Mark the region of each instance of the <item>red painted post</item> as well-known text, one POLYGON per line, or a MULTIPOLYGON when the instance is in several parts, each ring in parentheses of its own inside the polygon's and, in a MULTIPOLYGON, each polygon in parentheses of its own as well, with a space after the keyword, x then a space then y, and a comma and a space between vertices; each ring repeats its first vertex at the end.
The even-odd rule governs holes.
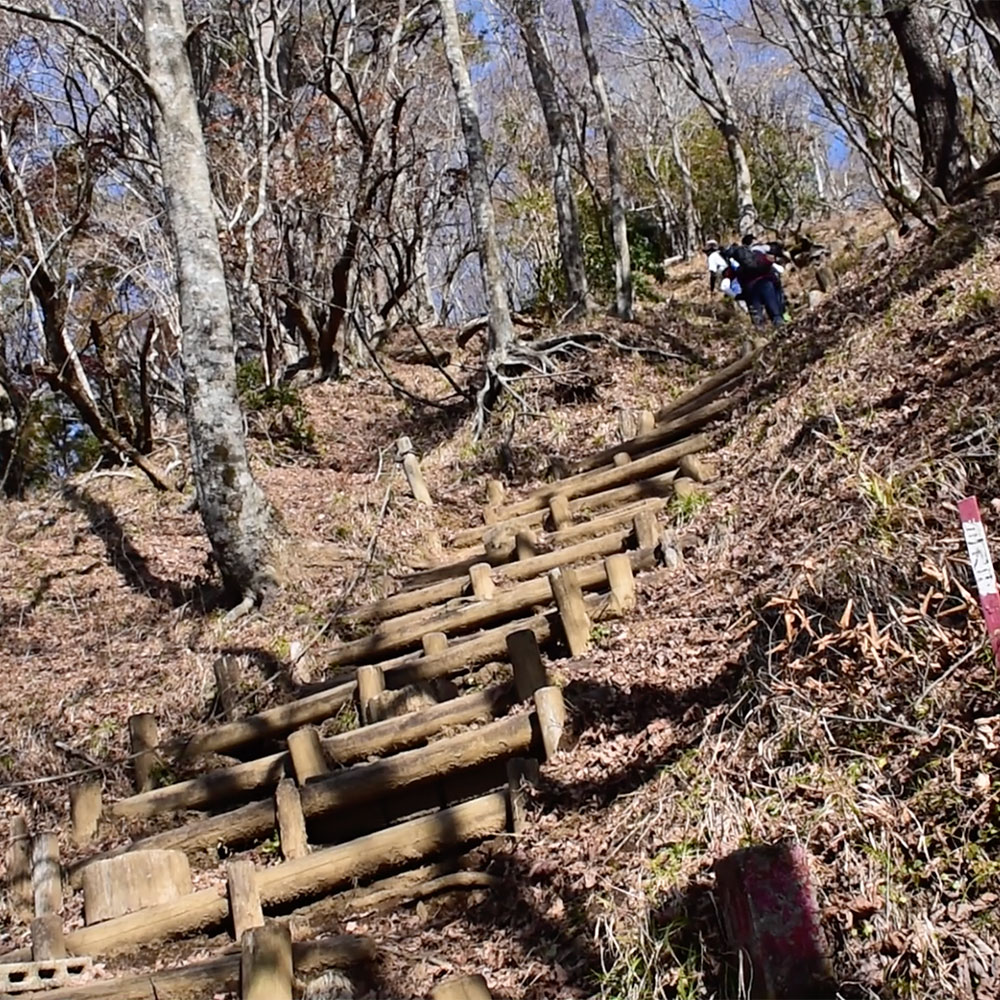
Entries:
POLYGON ((730 945, 740 958, 742 978, 751 985, 749 996, 774 1000, 801 1000, 805 997, 828 996, 831 992, 831 969, 805 850, 798 844, 779 843, 772 845, 758 845, 738 850, 715 862, 716 888, 719 909, 730 945))
POLYGON ((995 572, 979 510, 977 499, 973 496, 959 502, 958 509, 969 556, 970 563, 977 586, 981 608, 996 663, 1000 669, 1000 596, 995 572))

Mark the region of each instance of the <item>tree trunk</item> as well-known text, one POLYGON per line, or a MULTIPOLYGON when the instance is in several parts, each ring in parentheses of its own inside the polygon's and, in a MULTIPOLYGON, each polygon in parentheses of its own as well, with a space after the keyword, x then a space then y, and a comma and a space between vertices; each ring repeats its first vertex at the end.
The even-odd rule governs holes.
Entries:
POLYGON ((205 148, 187 52, 183 0, 143 0, 144 34, 150 81, 156 103, 154 122, 178 279, 186 413, 198 507, 226 588, 232 596, 265 597, 277 584, 271 558, 275 540, 274 514, 250 471, 237 392, 232 324, 205 148))
POLYGON ((620 319, 632 319, 633 294, 630 255, 628 242, 624 200, 624 187, 618 138, 612 116, 610 104, 593 45, 583 0, 572 0, 582 49, 588 69, 591 86, 599 106, 606 144, 609 176, 612 232, 616 255, 616 313, 620 319))
POLYGON ((475 98, 461 46, 461 38, 454 0, 438 0, 442 21, 444 48, 458 107, 466 148, 473 214, 488 306, 489 329, 485 384, 479 398, 482 418, 491 408, 500 392, 501 384, 499 374, 515 337, 496 232, 485 152, 475 98))
POLYGON ((572 318, 585 315, 589 308, 589 293, 583 248, 570 170, 570 150, 564 115, 559 103, 550 55, 539 31, 540 0, 518 0, 517 13, 524 40, 528 66, 543 113, 553 161, 553 189, 562 261, 572 318))
POLYGON ((898 0, 884 12, 902 55, 915 108, 922 156, 922 168, 925 179, 949 199, 971 169, 970 149, 963 131, 963 115, 955 80, 944 59, 937 40, 938 24, 925 5, 915 0, 898 0))

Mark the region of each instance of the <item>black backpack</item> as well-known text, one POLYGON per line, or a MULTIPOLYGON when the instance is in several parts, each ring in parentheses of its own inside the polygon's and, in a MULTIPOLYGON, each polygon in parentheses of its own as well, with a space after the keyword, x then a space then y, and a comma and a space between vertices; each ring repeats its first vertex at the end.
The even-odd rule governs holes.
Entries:
POLYGON ((747 246, 737 245, 732 248, 730 258, 737 267, 741 282, 751 279, 758 278, 770 273, 772 269, 773 261, 768 255, 747 246))

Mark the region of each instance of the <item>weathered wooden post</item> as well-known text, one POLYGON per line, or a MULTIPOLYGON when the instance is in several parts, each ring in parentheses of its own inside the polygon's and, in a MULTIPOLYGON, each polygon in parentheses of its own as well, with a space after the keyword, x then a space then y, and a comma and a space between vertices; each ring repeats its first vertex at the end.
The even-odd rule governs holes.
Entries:
POLYGON ((98 780, 83 782, 70 787, 70 810, 73 839, 76 846, 84 846, 92 841, 95 835, 102 812, 102 782, 98 780))
POLYGON ((448 980, 431 989, 430 1000, 493 1000, 483 976, 476 974, 448 980))
POLYGON ((527 787, 537 784, 539 777, 539 763, 532 758, 518 757, 507 760, 506 769, 510 813, 509 818, 511 831, 516 834, 525 828, 527 820, 527 787))
POLYGON ((30 920, 34 912, 34 898, 32 884, 32 844, 27 822, 23 815, 14 815, 10 823, 10 842, 6 856, 8 893, 9 906, 16 919, 26 922, 30 920))
POLYGON ((240 688, 240 667, 238 658, 230 655, 222 655, 215 660, 213 665, 217 694, 223 717, 227 720, 235 720, 239 714, 240 688))
POLYGON ((425 656, 434 656, 445 652, 448 647, 448 638, 445 633, 438 631, 425 633, 421 638, 422 648, 425 656))
POLYGON ((52 832, 35 835, 32 845, 32 885, 34 900, 34 918, 31 925, 32 945, 32 957, 34 961, 66 958, 66 950, 61 912, 63 903, 62 880, 58 836, 52 832))
POLYGON ((547 760, 551 760, 562 747, 566 718, 565 705, 561 688, 557 686, 553 685, 538 689, 534 694, 536 713, 547 760))
POLYGON ((678 468, 681 476, 692 480, 696 483, 707 483, 717 478, 717 473, 710 463, 693 454, 682 456, 678 463, 678 468))
POLYGON ((305 856, 309 851, 306 825, 298 789, 293 779, 285 778, 278 783, 275 794, 275 802, 281 851, 284 858, 290 860, 305 856))
POLYGON ((515 687, 518 700, 525 700, 533 695, 535 691, 548 684, 546 671, 542 661, 538 642, 533 629, 521 629, 507 635, 505 639, 509 658, 513 668, 515 687))
POLYGON ((231 919, 235 940, 242 941, 245 931, 265 925, 261 901, 257 885, 255 864, 249 860, 236 860, 228 862, 226 866, 227 888, 231 919))
POLYGON ((414 451, 412 443, 408 437, 402 435, 397 441, 397 458, 401 461, 405 475, 414 498, 420 503, 432 507, 433 502, 421 469, 419 460, 414 451))
POLYGON ((572 523, 573 517, 571 509, 567 497, 562 494, 555 494, 548 500, 548 507, 550 519, 554 530, 559 530, 567 526, 572 523))
POLYGON ((611 595, 611 609, 614 613, 622 615, 634 608, 636 601, 636 594, 634 576, 629 556, 624 553, 617 553, 605 558, 604 563, 608 578, 609 588, 611 595))
POLYGON ((361 723, 366 725, 376 721, 374 707, 379 697, 385 690, 384 672, 379 665, 364 665, 357 668, 356 674, 358 707, 361 723))
POLYGON ((491 479, 487 481, 487 504, 494 508, 502 506, 505 492, 503 483, 495 479, 491 479))
POLYGON ((329 771, 317 730, 314 726, 305 726, 287 735, 288 749, 291 757, 297 783, 302 786, 312 779, 325 775, 329 771))
POLYGON ((583 655, 590 648, 590 623, 580 586, 575 571, 570 567, 554 568, 547 573, 551 590, 558 609, 568 647, 572 656, 583 655))
POLYGON ((516 558, 520 560, 528 559, 540 553, 540 548, 537 536, 535 532, 529 529, 525 529, 515 533, 515 544, 516 558))
POLYGON ((751 962, 755 996, 775 998, 795 998, 820 995, 817 991, 830 984, 831 971, 805 850, 798 844, 755 845, 738 850, 714 864, 720 913, 732 948, 751 962))
POLYGON ((159 742, 156 718, 151 712, 133 714, 128 720, 133 773, 136 791, 143 792, 151 790, 154 786, 154 773, 157 761, 156 748, 159 742))
POLYGON ((288 925, 269 921, 262 926, 246 930, 241 939, 241 1000, 291 1000, 293 984, 293 963, 291 939, 288 925))
POLYGON ((656 422, 654 413, 650 410, 644 409, 639 413, 638 428, 638 435, 649 433, 653 431, 656 422))
POLYGON ((639 513, 633 521, 637 549, 654 549, 659 542, 660 535, 658 521, 654 512, 646 510, 639 513))
POLYGON ((623 407, 618 410, 618 422, 619 436, 621 441, 626 441, 635 437, 637 433, 637 423, 635 413, 630 409, 623 407))
POLYGON ((475 597, 480 600, 488 600, 493 597, 496 587, 492 577, 492 567, 488 561, 472 565, 469 570, 469 577, 472 590, 475 597))

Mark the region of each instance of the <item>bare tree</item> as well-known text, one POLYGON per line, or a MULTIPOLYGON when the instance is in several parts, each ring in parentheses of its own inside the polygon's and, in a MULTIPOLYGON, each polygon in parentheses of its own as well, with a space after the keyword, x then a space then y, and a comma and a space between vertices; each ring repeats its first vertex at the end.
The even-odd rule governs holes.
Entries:
POLYGON ((277 582, 273 559, 278 540, 274 515, 249 466, 236 383, 232 324, 205 148, 190 65, 186 49, 187 30, 182 0, 143 0, 143 23, 148 72, 147 84, 153 99, 158 149, 176 262, 180 302, 185 397, 192 464, 200 513, 227 590, 246 599, 263 600, 275 587, 277 582))
POLYGON ((940 26, 926 5, 915 0, 896 0, 885 9, 885 15, 898 44, 906 70, 914 106, 921 145, 923 176, 948 199, 971 170, 969 145, 964 133, 962 108, 955 79, 942 54, 937 41, 940 26))
POLYGON ((501 373, 515 338, 495 224, 486 158, 477 106, 461 44, 461 37, 454 0, 437 0, 441 14, 444 49, 457 102, 466 149, 470 192, 488 305, 489 329, 485 382, 480 394, 480 420, 490 410, 502 387, 501 373))
POLYGON ((581 45, 588 71, 591 87, 598 104, 606 146, 609 179, 611 224, 616 260, 616 314, 623 319, 632 319, 633 299, 632 277, 625 208, 624 183, 619 139, 613 118, 609 99, 592 40, 586 10, 582 0, 572 0, 581 45))
POLYGON ((517 0, 516 12, 525 46, 526 59, 545 122, 553 166, 553 189, 562 265, 566 281, 571 316, 585 315, 590 305, 584 255, 571 172, 570 144, 564 113, 559 100, 552 61, 540 28, 541 0, 517 0))
POLYGON ((660 45, 662 51, 685 85, 701 104, 724 139, 735 182, 739 232, 751 231, 757 215, 753 194, 752 177, 735 106, 730 89, 711 54, 687 0, 626 0, 626 7, 635 18, 660 45))

